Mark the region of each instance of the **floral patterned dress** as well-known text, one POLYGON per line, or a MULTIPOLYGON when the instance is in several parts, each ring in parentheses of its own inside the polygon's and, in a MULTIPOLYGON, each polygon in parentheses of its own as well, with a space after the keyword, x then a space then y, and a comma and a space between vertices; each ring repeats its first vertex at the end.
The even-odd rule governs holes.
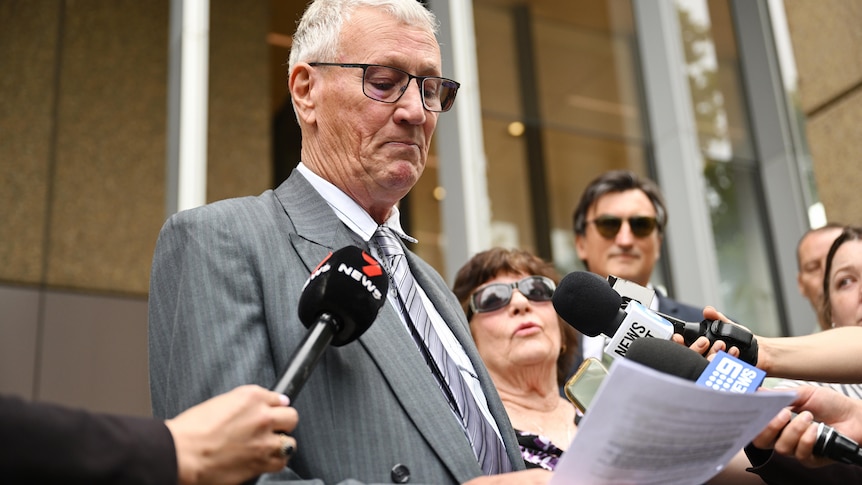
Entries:
POLYGON ((563 451, 556 446, 546 437, 523 431, 515 430, 518 438, 520 451, 527 468, 540 468, 552 471, 554 470, 563 451))

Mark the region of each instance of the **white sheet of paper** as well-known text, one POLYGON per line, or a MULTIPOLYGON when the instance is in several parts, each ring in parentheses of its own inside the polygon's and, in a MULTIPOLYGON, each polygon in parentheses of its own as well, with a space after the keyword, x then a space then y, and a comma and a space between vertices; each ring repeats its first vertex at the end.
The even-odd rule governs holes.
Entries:
POLYGON ((712 390, 624 359, 618 359, 613 365, 586 414, 579 425, 577 434, 559 461, 550 485, 601 484, 702 484, 720 472, 737 452, 750 442, 782 408, 791 402, 795 394, 790 392, 761 392, 750 394, 739 394, 712 390))

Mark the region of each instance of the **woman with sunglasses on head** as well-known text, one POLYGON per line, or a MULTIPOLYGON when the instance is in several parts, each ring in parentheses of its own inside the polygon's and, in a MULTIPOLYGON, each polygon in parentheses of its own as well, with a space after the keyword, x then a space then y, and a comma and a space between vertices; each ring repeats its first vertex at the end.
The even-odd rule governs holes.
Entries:
POLYGON ((522 455, 528 467, 553 470, 559 457, 576 434, 576 411, 573 405, 559 395, 559 389, 565 380, 576 356, 578 333, 556 315, 551 299, 559 277, 552 265, 523 250, 495 248, 475 255, 458 271, 453 290, 461 303, 470 324, 470 330, 480 354, 492 378, 518 437, 522 455))

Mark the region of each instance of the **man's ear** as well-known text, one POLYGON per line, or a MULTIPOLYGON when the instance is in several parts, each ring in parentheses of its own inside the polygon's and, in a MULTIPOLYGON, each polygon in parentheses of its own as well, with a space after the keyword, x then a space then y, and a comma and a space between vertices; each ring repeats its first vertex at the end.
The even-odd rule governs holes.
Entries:
POLYGON ((575 247, 579 260, 586 260, 586 256, 587 252, 586 248, 585 235, 574 234, 574 239, 575 247))
POLYGON ((315 105, 312 93, 314 86, 314 78, 312 68, 307 63, 301 62, 294 65, 290 73, 288 81, 288 86, 294 108, 299 118, 307 124, 313 124, 315 120, 315 105))

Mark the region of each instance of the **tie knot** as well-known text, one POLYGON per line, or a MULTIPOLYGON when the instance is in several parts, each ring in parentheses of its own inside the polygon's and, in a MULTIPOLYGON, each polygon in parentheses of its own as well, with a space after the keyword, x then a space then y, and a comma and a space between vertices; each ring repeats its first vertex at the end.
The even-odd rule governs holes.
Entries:
POLYGON ((396 235, 387 227, 383 226, 379 226, 372 237, 385 257, 389 257, 403 254, 403 249, 396 235))

